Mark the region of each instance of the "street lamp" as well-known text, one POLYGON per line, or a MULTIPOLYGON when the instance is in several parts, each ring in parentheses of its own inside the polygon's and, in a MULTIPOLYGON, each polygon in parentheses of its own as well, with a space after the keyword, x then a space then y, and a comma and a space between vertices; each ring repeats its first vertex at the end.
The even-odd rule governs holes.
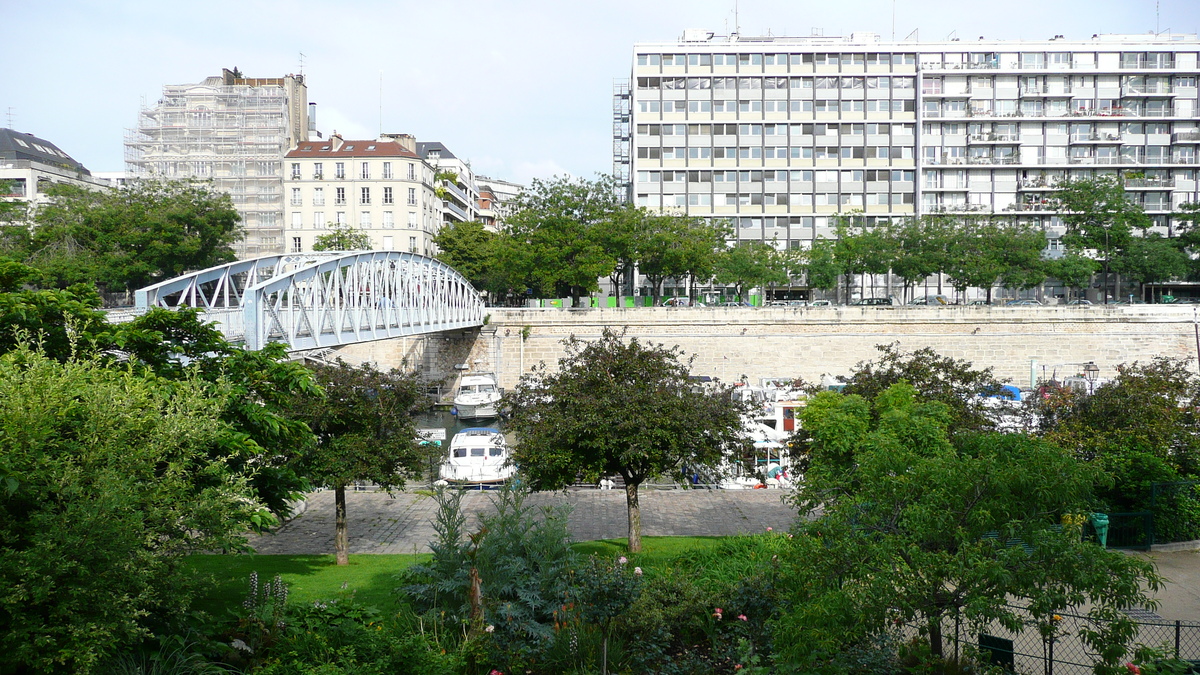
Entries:
POLYGON ((1089 385, 1089 395, 1094 393, 1094 386, 1099 370, 1098 366, 1093 362, 1088 362, 1084 367, 1084 376, 1089 385))

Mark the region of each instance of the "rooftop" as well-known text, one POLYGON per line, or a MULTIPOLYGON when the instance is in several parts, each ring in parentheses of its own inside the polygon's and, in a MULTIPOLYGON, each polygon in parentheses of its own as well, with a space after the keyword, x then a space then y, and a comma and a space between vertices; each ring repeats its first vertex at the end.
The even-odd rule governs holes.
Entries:
POLYGON ((0 160, 27 160, 71 170, 90 175, 90 171, 53 144, 33 135, 5 128, 0 128, 0 160))
POLYGON ((340 158, 386 158, 393 157, 420 158, 420 156, 402 147, 400 143, 392 141, 382 141, 377 139, 363 140, 343 140, 339 137, 332 137, 326 141, 309 141, 299 143, 297 147, 286 154, 285 158, 307 158, 318 159, 327 157, 340 158))

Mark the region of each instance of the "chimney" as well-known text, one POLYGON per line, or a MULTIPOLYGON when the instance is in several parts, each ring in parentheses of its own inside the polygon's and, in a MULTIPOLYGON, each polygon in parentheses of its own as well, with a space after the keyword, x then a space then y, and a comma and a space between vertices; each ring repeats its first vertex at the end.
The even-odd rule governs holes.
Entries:
POLYGON ((396 140, 403 149, 409 152, 416 154, 416 143, 415 136, 408 134, 398 134, 394 136, 396 140))
POLYGON ((330 138, 331 142, 331 151, 339 151, 343 144, 343 139, 338 133, 335 129, 330 138))
POLYGON ((317 126, 316 118, 317 110, 317 104, 314 102, 309 102, 308 107, 308 127, 309 131, 317 131, 317 126))

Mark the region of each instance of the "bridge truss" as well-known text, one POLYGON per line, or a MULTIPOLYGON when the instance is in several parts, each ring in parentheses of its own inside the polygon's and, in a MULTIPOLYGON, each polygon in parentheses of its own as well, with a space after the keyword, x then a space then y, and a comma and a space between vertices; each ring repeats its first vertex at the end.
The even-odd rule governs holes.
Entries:
POLYGON ((153 307, 169 308, 192 307, 203 310, 206 319, 217 323, 228 339, 244 341, 248 348, 256 350, 272 340, 286 343, 291 351, 337 346, 373 340, 483 326, 484 302, 466 279, 443 262, 417 254, 392 251, 332 252, 270 256, 226 264, 173 279, 137 291, 136 304, 141 312, 153 307))

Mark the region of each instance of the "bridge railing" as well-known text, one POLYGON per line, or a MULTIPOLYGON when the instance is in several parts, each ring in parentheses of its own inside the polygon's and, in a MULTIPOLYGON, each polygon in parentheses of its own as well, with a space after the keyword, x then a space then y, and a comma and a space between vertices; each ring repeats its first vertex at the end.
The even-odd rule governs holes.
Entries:
POLYGON ((260 257, 203 270, 136 291, 136 309, 194 307, 203 311, 207 320, 216 322, 229 340, 244 340, 248 348, 257 349, 271 341, 285 341, 292 350, 332 347, 357 342, 472 327, 483 325, 484 303, 469 282, 444 262, 416 254, 396 251, 328 252, 260 257))

